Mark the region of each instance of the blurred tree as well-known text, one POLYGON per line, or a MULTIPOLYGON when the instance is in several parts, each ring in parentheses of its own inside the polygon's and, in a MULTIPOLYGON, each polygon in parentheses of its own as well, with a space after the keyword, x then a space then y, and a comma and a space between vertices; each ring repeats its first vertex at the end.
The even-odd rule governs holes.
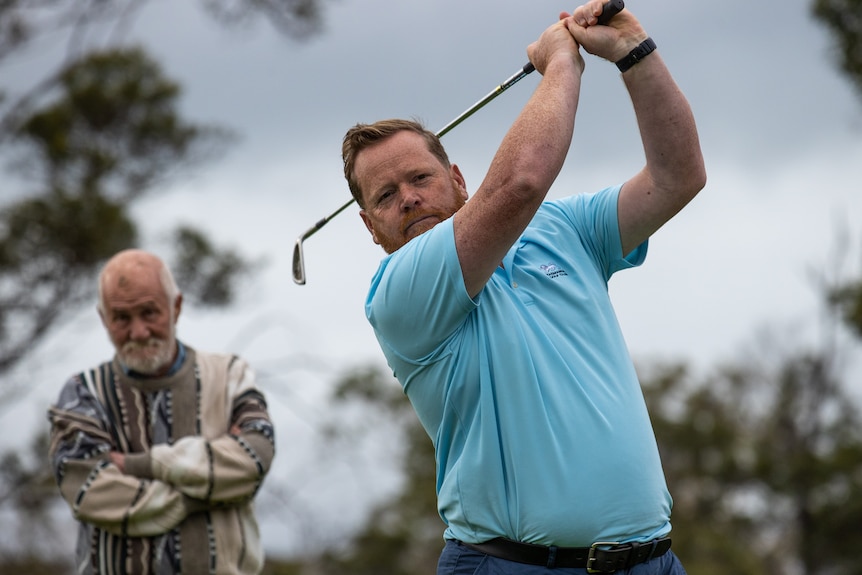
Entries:
POLYGON ((172 267, 177 282, 182 288, 187 301, 202 306, 225 306, 231 303, 235 295, 237 278, 252 273, 258 265, 243 258, 234 251, 217 248, 201 231, 185 226, 179 226, 173 233, 173 241, 176 251, 172 267))
MULTIPOLYGON (((17 161, 13 169, 30 188, 24 198, 0 208, 0 373, 11 368, 67 313, 95 296, 97 266, 118 250, 137 245, 137 227, 128 214, 131 204, 175 173, 217 152, 226 139, 225 131, 186 123, 176 112, 179 90, 140 49, 95 53, 63 70, 40 98, 19 109, 18 120, 7 133, 6 147, 17 161)), ((233 252, 220 253, 200 236, 197 243, 182 243, 181 263, 201 258, 200 263, 221 262, 211 273, 198 273, 188 290, 195 290, 201 302, 221 305, 230 300, 233 276, 249 267, 233 252)))
MULTIPOLYGON (((346 548, 329 551, 311 560, 302 573, 306 575, 333 575, 347 573, 355 575, 418 575, 435 573, 437 561, 443 545, 442 532, 445 527, 436 510, 436 475, 433 446, 396 380, 376 367, 365 367, 357 370, 340 381, 334 393, 333 406, 361 405, 363 421, 385 422, 395 428, 394 440, 402 446, 400 464, 404 479, 402 491, 372 510, 365 527, 350 540, 346 548)), ((350 437, 356 440, 358 431, 341 424, 333 430, 334 438, 350 437)))
MULTIPOLYGON (((134 18, 148 2, 137 0, 62 2, 51 0, 0 0, 0 67, 27 57, 31 85, 0 75, 0 158, 5 160, 0 194, 0 408, 7 408, 32 388, 28 380, 16 385, 6 374, 67 316, 95 298, 97 269, 113 252, 139 244, 138 227, 130 212, 134 203, 187 169, 223 151, 229 135, 226 130, 189 123, 178 115, 179 85, 164 76, 159 67, 143 50, 122 45, 134 18)), ((0 573, 59 574, 71 569, 68 550, 57 549, 48 513, 57 495, 44 455, 45 447, 37 442, 30 453, 21 449, 0 457, 0 515, 5 528, 22 536, 4 538, 0 550, 0 573)), ((175 251, 172 264, 187 300, 205 306, 225 306, 232 302, 239 278, 255 267, 233 250, 219 247, 198 230, 183 226, 174 232, 175 251)), ((279 34, 303 41, 322 31, 323 0, 200 0, 205 13, 223 26, 248 26, 261 19, 268 21, 279 34)))
MULTIPOLYGON (((9 371, 67 313, 92 296, 94 272, 99 264, 116 251, 137 244, 137 228, 128 211, 131 203, 185 169, 222 151, 228 131, 189 124, 177 115, 178 85, 164 77, 158 65, 139 48, 93 49, 98 44, 121 44, 124 32, 147 2, 132 0, 66 3, 47 0, 15 0, 0 3, 0 65, 37 47, 54 46, 66 39, 65 60, 58 71, 47 70, 31 89, 12 94, 0 84, 0 152, 13 160, 6 170, 24 184, 14 189, 12 177, 5 178, 0 215, 0 374, 9 371)), ((216 247, 204 234, 187 226, 174 232, 179 251, 174 267, 181 269, 182 287, 191 300, 206 305, 226 305, 231 301, 238 277, 251 271, 253 266, 234 251, 216 247)), ((285 37, 305 40, 322 31, 323 0, 201 0, 202 9, 222 26, 248 25, 263 18, 285 37)), ((3 388, 0 400, 18 394, 3 388)))
POLYGON ((303 575, 303 567, 300 563, 275 560, 268 558, 260 575, 303 575))
MULTIPOLYGON (((38 41, 68 31, 67 44, 70 58, 75 59, 88 50, 86 41, 103 28, 116 39, 130 24, 133 17, 149 3, 145 0, 107 0, 76 2, 61 2, 49 0, 7 0, 0 3, 0 62, 38 41)), ((290 38, 306 40, 321 32, 323 27, 324 0, 199 0, 204 12, 221 25, 233 27, 250 25, 260 19, 267 21, 279 33, 290 38)))
POLYGON ((298 39, 307 39, 321 32, 323 27, 323 0, 203 0, 204 8, 218 21, 229 26, 247 26, 259 18, 266 19, 279 32, 287 36, 298 39))
MULTIPOLYGON (((142 49, 120 46, 133 14, 146 2, 116 0, 70 3, 41 0, 15 0, 0 3, 0 66, 25 55, 53 53, 66 40, 60 63, 32 73, 34 86, 0 84, 0 156, 4 161, 0 198, 0 376, 9 373, 40 341, 83 304, 96 301, 96 271, 106 259, 119 250, 139 245, 138 228, 131 211, 134 203, 188 169, 223 152, 231 134, 225 129, 189 123, 178 114, 179 88, 142 49)), ((56 500, 56 490, 40 445, 31 453, 21 449, 5 454, 0 461, 0 511, 4 525, 22 536, 5 538, 0 553, 0 573, 62 573, 69 551, 40 545, 42 541, 58 541, 48 533, 53 523, 46 514, 56 500)), ((175 231, 176 252, 171 267, 180 269, 180 285, 189 300, 204 306, 224 306, 232 302, 239 278, 254 266, 234 251, 214 245, 202 232, 186 227, 175 231)), ((235 16, 243 4, 246 24, 255 14, 277 21, 279 31, 293 37, 307 37, 319 29, 319 2, 244 2, 233 2, 235 16)), ((1 377, 0 408, 7 408, 33 388, 30 381, 1 377)), ((232 7, 230 2, 203 2, 209 10, 232 7)))
POLYGON ((860 97, 862 97, 862 0, 813 0, 811 7, 814 16, 826 26, 832 34, 836 47, 836 56, 840 69, 850 80, 860 97))
MULTIPOLYGON (((17 175, 27 188, 21 197, 0 206, 0 373, 8 372, 67 316, 96 298, 98 266, 117 251, 138 245, 137 227, 130 214, 131 205, 168 178, 220 152, 228 138, 225 130, 188 123, 177 114, 178 85, 163 76, 160 69, 140 48, 93 53, 67 66, 35 96, 17 106, 15 115, 7 117, 0 142, 13 162, 6 183, 17 175)), ((231 302, 239 276, 251 270, 251 265, 231 250, 216 248, 200 233, 186 228, 176 231, 177 260, 182 267, 180 286, 191 300, 203 305, 222 306, 231 302)), ((53 501, 57 494, 43 452, 36 454, 12 453, 5 456, 0 467, 0 512, 12 514, 21 525, 18 534, 50 525, 41 511, 53 501)), ((16 555, 5 554, 10 562, 27 562, 29 572, 36 572, 39 556, 54 564, 53 554, 33 552, 45 537, 20 538, 16 555)), ((32 388, 26 377, 18 385, 6 377, 0 393, 0 407, 24 396, 32 388)))
POLYGON ((862 338, 862 276, 858 279, 854 280, 852 279, 840 282, 828 287, 828 303, 841 317, 858 338, 862 338))
POLYGON ((57 501, 57 488, 49 468, 44 462, 48 446, 48 435, 44 432, 37 435, 31 445, 26 458, 16 453, 7 453, 0 458, 0 508, 4 515, 3 525, 6 533, 0 548, 0 573, 26 573, 30 575, 58 575, 71 571, 70 561, 61 558, 56 554, 55 542, 64 540, 51 517, 52 509, 57 501))
POLYGON ((674 547, 691 575, 708 575, 724 573, 784 575, 789 573, 847 575, 862 573, 862 559, 856 549, 856 525, 862 523, 862 423, 857 404, 837 377, 837 368, 832 349, 777 354, 766 352, 760 365, 752 359, 718 372, 701 383, 692 382, 682 367, 665 368, 647 379, 645 389, 674 503, 674 547), (765 358, 777 359, 771 367, 765 358))

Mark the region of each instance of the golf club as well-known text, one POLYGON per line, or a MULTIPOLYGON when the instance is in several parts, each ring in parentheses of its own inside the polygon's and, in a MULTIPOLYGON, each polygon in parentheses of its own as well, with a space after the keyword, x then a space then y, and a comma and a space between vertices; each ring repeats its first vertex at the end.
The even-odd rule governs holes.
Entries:
MULTIPOLYGON (((533 63, 529 62, 518 71, 436 133, 438 138, 446 134, 513 85, 535 70, 533 63)), ((303 242, 314 234, 353 203, 356 200, 352 198, 331 214, 321 219, 310 228, 297 239, 294 248, 292 266, 292 273, 294 282, 299 285, 304 285, 306 281, 303 250, 303 242)), ((602 11, 597 24, 605 24, 618 13, 624 9, 624 0, 610 0, 603 4, 602 11)))

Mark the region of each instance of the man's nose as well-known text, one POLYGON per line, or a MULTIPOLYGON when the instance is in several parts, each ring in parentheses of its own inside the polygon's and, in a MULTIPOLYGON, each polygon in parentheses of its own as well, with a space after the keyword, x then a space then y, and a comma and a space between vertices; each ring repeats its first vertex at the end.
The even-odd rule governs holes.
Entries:
POLYGON ((400 195, 402 210, 407 211, 416 207, 421 203, 422 199, 419 191, 417 188, 410 186, 404 186, 401 190, 400 195))
POLYGON ((147 339, 150 335, 150 330, 146 322, 139 318, 132 318, 130 326, 130 338, 134 340, 140 340, 147 339))

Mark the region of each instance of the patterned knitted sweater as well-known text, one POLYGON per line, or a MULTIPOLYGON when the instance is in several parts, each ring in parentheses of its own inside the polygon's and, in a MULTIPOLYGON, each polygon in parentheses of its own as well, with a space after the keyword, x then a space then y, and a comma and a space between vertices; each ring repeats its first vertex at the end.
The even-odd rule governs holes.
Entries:
POLYGON ((162 378, 136 378, 126 374, 115 359, 71 378, 61 391, 58 402, 48 410, 51 427, 50 455, 59 489, 80 525, 77 549, 77 572, 91 575, 258 574, 263 567, 263 553, 251 502, 274 458, 274 433, 263 394, 256 388, 254 374, 245 361, 235 356, 202 352, 187 347, 185 362, 175 374, 162 378), (110 461, 109 451, 125 453, 125 473, 110 461))

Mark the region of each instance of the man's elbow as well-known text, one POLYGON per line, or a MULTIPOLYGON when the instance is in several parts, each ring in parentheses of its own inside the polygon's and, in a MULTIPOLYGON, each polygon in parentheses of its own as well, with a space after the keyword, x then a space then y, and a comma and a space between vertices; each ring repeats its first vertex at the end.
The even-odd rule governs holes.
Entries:
POLYGON ((705 188, 707 180, 707 176, 705 167, 702 156, 698 156, 690 160, 676 170, 672 179, 672 183, 669 187, 672 191, 673 196, 679 199, 683 205, 692 200, 699 192, 705 188))
POLYGON ((707 181, 707 174, 703 157, 699 155, 697 159, 693 164, 690 179, 690 186, 693 191, 693 195, 695 195, 705 188, 707 181))

